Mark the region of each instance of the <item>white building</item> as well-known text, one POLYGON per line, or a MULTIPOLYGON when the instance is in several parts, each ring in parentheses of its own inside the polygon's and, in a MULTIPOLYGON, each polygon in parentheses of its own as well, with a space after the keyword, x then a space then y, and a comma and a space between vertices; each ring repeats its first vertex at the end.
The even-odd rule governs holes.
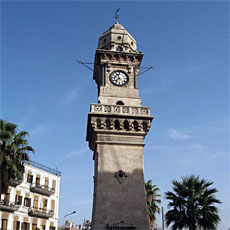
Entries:
POLYGON ((15 181, 12 182, 7 194, 0 194, 1 201, 0 204, 0 229, 3 230, 57 230, 58 228, 59 195, 60 191, 60 177, 61 173, 55 169, 50 168, 35 162, 31 161, 30 163, 25 164, 25 171, 22 183, 15 181))

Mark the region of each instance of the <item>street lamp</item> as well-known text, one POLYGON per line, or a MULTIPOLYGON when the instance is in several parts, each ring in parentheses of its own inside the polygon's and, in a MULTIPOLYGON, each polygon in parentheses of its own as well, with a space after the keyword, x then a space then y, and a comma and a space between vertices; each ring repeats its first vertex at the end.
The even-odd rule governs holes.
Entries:
POLYGON ((65 217, 73 214, 77 212, 75 211, 74 211, 70 213, 65 215, 64 218, 65 220, 65 217))
POLYGON ((65 215, 63 219, 64 219, 64 226, 65 224, 65 217, 73 214, 77 212, 75 211, 74 211, 70 213, 65 215))

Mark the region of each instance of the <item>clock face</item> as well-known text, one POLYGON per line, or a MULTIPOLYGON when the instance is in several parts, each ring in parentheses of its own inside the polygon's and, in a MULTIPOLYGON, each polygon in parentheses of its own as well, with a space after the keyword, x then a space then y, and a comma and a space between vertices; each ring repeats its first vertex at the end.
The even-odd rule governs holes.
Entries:
POLYGON ((118 86, 123 86, 127 84, 129 79, 127 74, 125 72, 121 71, 117 70, 119 71, 115 71, 111 73, 109 79, 110 77, 110 81, 115 85, 118 86))

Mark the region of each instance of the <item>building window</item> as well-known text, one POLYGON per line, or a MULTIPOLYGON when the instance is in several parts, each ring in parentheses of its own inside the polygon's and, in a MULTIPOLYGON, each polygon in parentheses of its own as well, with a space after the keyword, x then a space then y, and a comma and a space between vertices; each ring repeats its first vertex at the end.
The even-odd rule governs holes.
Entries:
POLYGON ((120 130, 120 124, 119 120, 115 120, 115 129, 120 130))
POLYGON ((55 227, 54 226, 50 226, 49 229, 50 230, 55 230, 55 227))
POLYGON ((51 200, 51 210, 54 214, 55 208, 55 200, 51 200))
POLYGON ((10 193, 6 193, 5 198, 5 199, 4 202, 5 200, 5 205, 9 205, 10 197, 10 193))
POLYGON ((29 223, 23 222, 21 226, 21 230, 29 230, 29 223))
POLYGON ((52 182, 52 188, 55 192, 56 188, 56 181, 54 179, 52 182))
POLYGON ((129 130, 129 123, 126 119, 124 122, 124 128, 125 130, 129 130))
POLYGON ((38 196, 35 196, 34 199, 34 204, 33 202, 34 210, 35 211, 39 210, 38 209, 38 196))
POLYGON ((5 219, 2 219, 2 224, 1 229, 3 230, 7 230, 7 221, 9 220, 5 219))
POLYGON ((31 207, 31 199, 29 198, 24 198, 24 206, 27 207, 31 207))
POLYGON ((46 230, 46 225, 42 225, 42 230, 46 230))
POLYGON ((20 230, 20 221, 16 221, 16 230, 20 230))
POLYGON ((101 126, 101 120, 99 119, 96 120, 97 125, 97 129, 98 127, 100 130, 101 126))
POLYGON ((124 105, 124 102, 122 101, 118 101, 117 100, 116 105, 124 105))
POLYGON ((40 177, 36 177, 36 187, 40 187, 40 177))
POLYGON ((146 133, 147 131, 147 123, 146 122, 142 122, 143 129, 146 133))
POLYGON ((120 46, 119 45, 116 49, 116 51, 123 51, 123 48, 120 46))
POLYGON ((49 179, 47 178, 45 178, 45 189, 48 190, 49 184, 49 179))
POLYGON ((17 205, 21 205, 22 203, 22 196, 16 195, 15 198, 15 204, 17 205))
POLYGON ((32 230, 37 230, 37 224, 32 224, 32 230))
POLYGON ((48 200, 44 198, 43 201, 43 212, 46 213, 47 211, 47 206, 48 200))
POLYGON ((32 184, 33 180, 33 175, 29 174, 27 176, 27 182, 32 184))
POLYGON ((138 128, 138 123, 139 122, 135 121, 133 123, 134 130, 137 131, 138 131, 139 127, 138 128))
POLYGON ((110 129, 111 123, 109 119, 106 119, 106 128, 109 129, 110 129))

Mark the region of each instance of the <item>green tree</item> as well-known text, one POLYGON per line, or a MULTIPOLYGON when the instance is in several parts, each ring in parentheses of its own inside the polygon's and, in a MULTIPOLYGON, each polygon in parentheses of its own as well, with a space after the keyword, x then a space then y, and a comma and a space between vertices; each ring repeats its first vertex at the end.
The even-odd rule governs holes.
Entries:
POLYGON ((156 213, 160 213, 160 209, 158 205, 161 203, 161 200, 159 199, 161 195, 159 193, 160 189, 155 185, 152 185, 152 181, 150 180, 145 183, 146 196, 147 206, 147 210, 149 222, 149 224, 152 228, 156 220, 156 213))
POLYGON ((25 138, 29 135, 26 131, 17 132, 17 125, 5 121, 0 119, 0 193, 6 193, 10 184, 12 180, 18 180, 18 181, 22 180, 23 175, 24 171, 24 161, 29 161, 28 152, 34 152, 34 149, 28 145, 28 140, 25 138))
POLYGON ((221 203, 214 195, 217 191, 215 188, 209 188, 214 182, 207 182, 203 179, 199 179, 199 176, 192 175, 188 177, 182 177, 182 182, 174 180, 172 183, 174 192, 166 192, 166 199, 170 200, 168 206, 172 209, 167 212, 165 216, 167 226, 172 225, 172 230, 187 228, 190 230, 205 229, 209 230, 213 229, 217 229, 218 222, 220 221, 218 214, 218 210, 214 204, 221 203))

